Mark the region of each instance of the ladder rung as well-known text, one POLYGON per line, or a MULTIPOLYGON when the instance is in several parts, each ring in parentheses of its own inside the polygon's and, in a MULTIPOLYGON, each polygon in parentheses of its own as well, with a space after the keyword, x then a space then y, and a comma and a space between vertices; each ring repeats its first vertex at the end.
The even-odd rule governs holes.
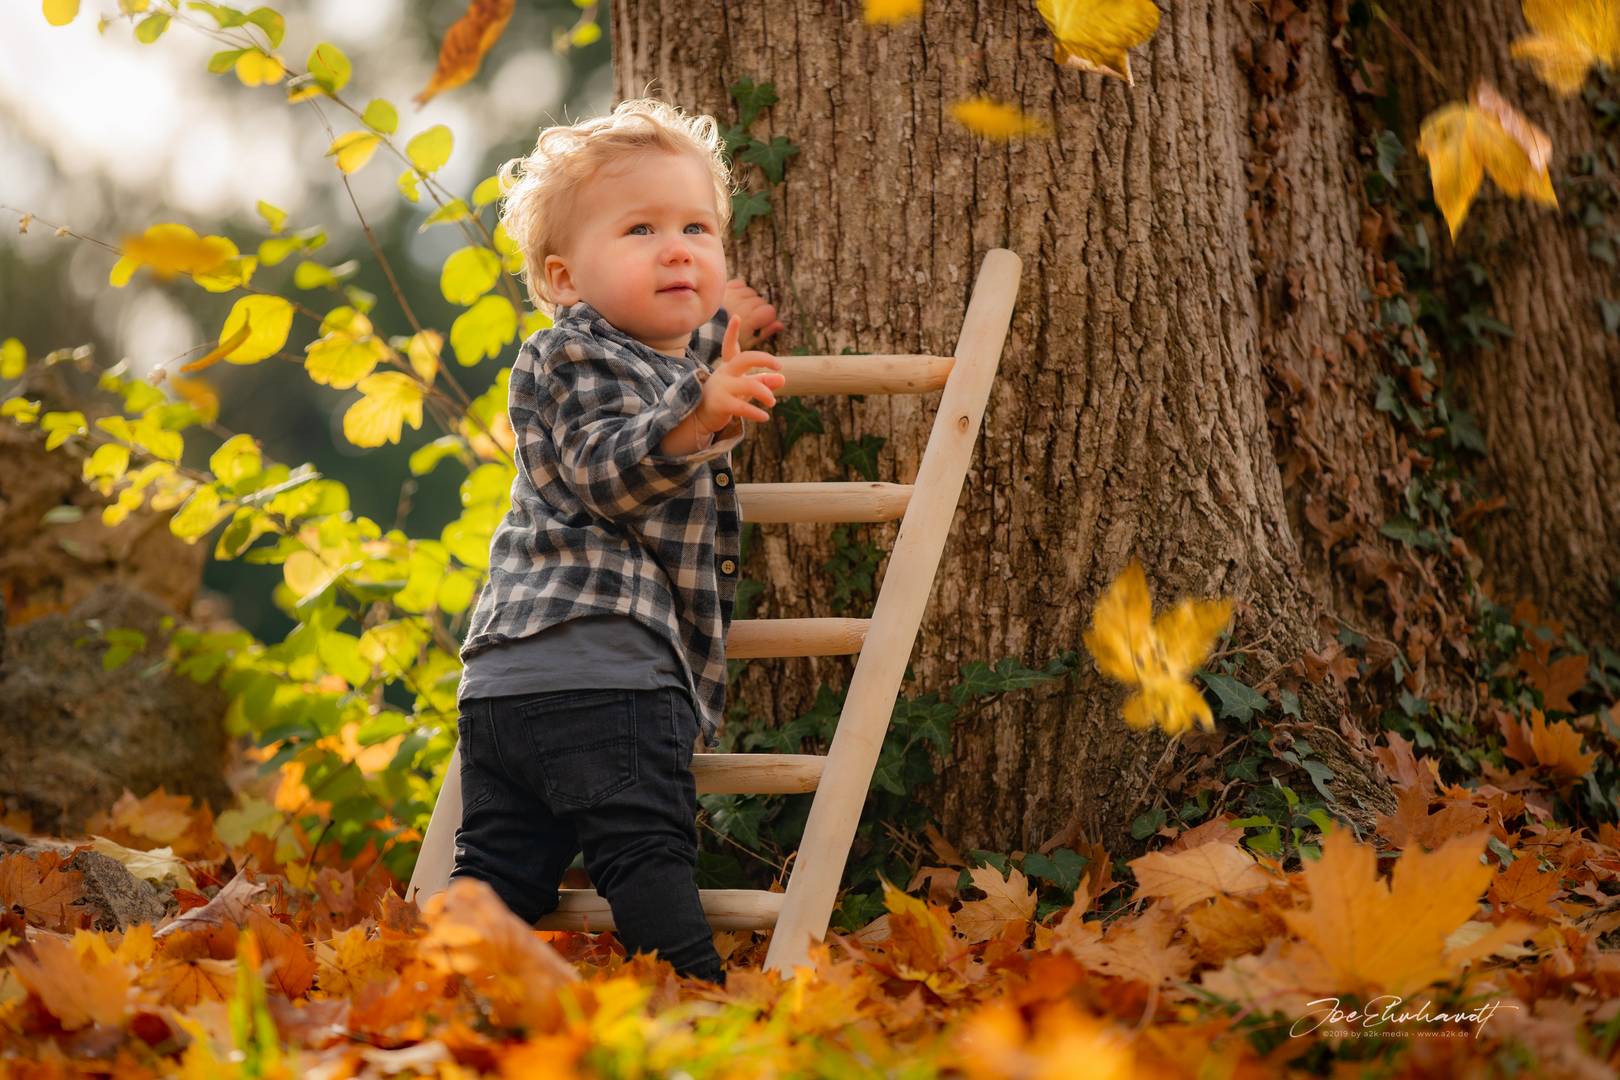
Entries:
POLYGON ((823 755, 759 753, 695 753, 692 758, 692 770, 699 793, 718 794, 793 794, 813 792, 819 784, 825 762, 823 755))
POLYGON ((878 522, 902 519, 914 491, 911 485, 880 482, 798 482, 794 483, 739 483, 736 488, 743 520, 758 523, 819 523, 878 522))
MULTIPOLYGON (((775 925, 785 894, 760 890, 716 889, 699 891, 700 901, 710 927, 716 930, 768 929, 775 925)), ((560 889, 560 907, 534 923, 534 927, 542 930, 601 931, 615 928, 611 909, 606 899, 593 889, 560 889)))
POLYGON ((726 640, 727 659, 748 659, 834 655, 852 655, 860 652, 870 623, 869 619, 827 617, 738 620, 732 622, 726 640))
POLYGON ((777 396, 844 394, 852 395, 926 393, 942 389, 955 362, 954 358, 919 354, 903 355, 868 354, 820 355, 790 355, 774 354, 781 365, 781 371, 786 377, 785 385, 776 392, 777 396))

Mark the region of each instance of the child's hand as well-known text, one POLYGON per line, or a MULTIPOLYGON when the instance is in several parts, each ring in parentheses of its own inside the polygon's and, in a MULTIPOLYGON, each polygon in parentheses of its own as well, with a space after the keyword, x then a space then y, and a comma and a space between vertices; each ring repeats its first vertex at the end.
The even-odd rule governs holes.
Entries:
POLYGON ((748 286, 742 277, 729 280, 726 284, 722 306, 730 314, 741 318, 743 327, 740 344, 747 348, 754 348, 767 338, 786 328, 784 323, 778 320, 776 308, 764 299, 757 291, 748 286))
POLYGON ((780 361, 767 352, 740 350, 739 341, 743 318, 732 313, 722 344, 722 357, 704 384, 702 399, 695 410, 700 435, 726 428, 733 416, 760 421, 769 421, 768 408, 777 403, 773 390, 785 386, 786 376, 780 373, 780 361), (757 374, 748 373, 757 368, 775 369, 757 374), (767 408, 756 406, 753 401, 761 401, 767 408))

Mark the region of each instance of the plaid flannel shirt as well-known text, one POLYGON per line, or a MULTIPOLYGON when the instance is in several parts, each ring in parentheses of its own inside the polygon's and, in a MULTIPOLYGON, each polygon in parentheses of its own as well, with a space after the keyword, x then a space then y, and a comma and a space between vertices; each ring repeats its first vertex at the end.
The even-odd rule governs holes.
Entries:
POLYGON ((696 408, 713 364, 718 360, 728 315, 724 310, 695 332, 683 358, 670 357, 622 332, 583 301, 559 310, 552 328, 540 330, 522 344, 509 381, 509 410, 517 461, 509 511, 492 534, 489 576, 471 617, 461 659, 585 614, 628 614, 671 642, 683 664, 706 746, 715 747, 726 694, 725 636, 731 621, 740 560, 740 511, 728 453, 746 434, 746 422, 737 416, 704 448, 681 456, 660 453, 660 441, 696 408))

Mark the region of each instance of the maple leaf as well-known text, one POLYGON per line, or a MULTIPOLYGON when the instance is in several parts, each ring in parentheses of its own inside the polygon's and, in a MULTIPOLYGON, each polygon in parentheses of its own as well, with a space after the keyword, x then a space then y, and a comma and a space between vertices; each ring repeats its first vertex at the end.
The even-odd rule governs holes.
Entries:
POLYGON ((1620 57, 1620 3, 1615 0, 1524 0, 1523 12, 1533 34, 1515 40, 1510 48, 1513 58, 1530 60, 1543 81, 1566 97, 1577 92, 1585 81, 1589 69, 1595 62, 1613 66, 1620 57))
POLYGON ((1515 658, 1514 663, 1523 671, 1531 685, 1543 694, 1543 706, 1547 711, 1576 712, 1569 696, 1586 685, 1589 664, 1586 655, 1566 656, 1550 663, 1547 656, 1523 649, 1515 658))
POLYGON ((83 897, 83 874, 79 871, 62 869, 64 861, 59 851, 43 851, 36 858, 22 852, 0 858, 0 906, 7 910, 18 909, 29 923, 52 930, 64 930, 75 927, 86 919, 83 910, 74 907, 83 897))
POLYGON ((66 1030, 72 1031, 93 1024, 117 1025, 132 1002, 132 966, 115 961, 105 963, 88 947, 81 947, 64 939, 43 935, 31 942, 32 957, 13 951, 6 956, 20 982, 31 991, 66 1030))
POLYGON ((1196 943, 1199 958, 1207 964, 1221 964, 1232 958, 1262 950, 1268 941, 1278 936, 1285 928, 1278 915, 1260 910, 1252 903, 1227 896, 1217 896, 1214 902, 1186 913, 1186 924, 1196 943))
POLYGON ((253 897, 266 888, 265 884, 252 882, 246 873, 239 873, 228 882, 202 907, 187 910, 156 931, 154 936, 159 939, 182 932, 205 931, 226 926, 239 928, 247 924, 253 897))
POLYGON ((1548 723, 1540 710, 1532 710, 1530 722, 1527 726, 1504 713, 1499 719, 1506 741, 1503 752, 1526 766, 1543 768, 1565 781, 1578 780, 1591 771, 1599 755, 1595 752, 1583 752, 1581 735, 1569 722, 1560 720, 1548 723))
POLYGON ((1263 891, 1271 880, 1243 850, 1231 843, 1208 843, 1173 853, 1152 852, 1129 862, 1138 882, 1137 896, 1162 898, 1174 909, 1179 911, 1215 896, 1240 896, 1263 891))
POLYGON ((1152 988, 1188 978, 1194 966, 1191 947, 1187 942, 1171 943, 1181 922, 1166 905, 1152 905, 1140 916, 1115 920, 1104 930, 1101 922, 1083 922, 1078 919, 1064 920, 1057 925, 1053 950, 1070 953, 1086 967, 1101 974, 1138 981, 1152 988))
POLYGON ((1192 672, 1203 662, 1230 618, 1232 601, 1184 601, 1154 622, 1142 565, 1134 558, 1096 605, 1091 626, 1082 637, 1100 671, 1118 681, 1140 688, 1125 703, 1123 714, 1127 725, 1140 731, 1156 724, 1172 737, 1181 734, 1196 721, 1208 730, 1214 727, 1211 711, 1199 690, 1188 680, 1192 672))
POLYGON ((1541 872, 1533 857, 1521 855, 1506 870, 1491 882, 1489 893, 1491 900, 1499 906, 1511 905, 1533 915, 1547 919, 1557 919, 1560 913, 1549 906, 1551 901, 1562 893, 1560 875, 1554 872, 1541 872))
POLYGON ((436 69, 428 84, 413 100, 419 107, 438 94, 466 83, 476 74, 483 58, 503 33, 513 13, 514 0, 471 0, 466 12, 447 31, 441 45, 436 69))
POLYGON ((955 929, 970 943, 979 943, 998 936, 1015 926, 1025 926, 1034 916, 1037 901, 1036 893, 1021 870, 1010 868, 1006 879, 992 866, 980 866, 969 871, 974 886, 986 893, 987 899, 966 902, 955 914, 955 929))
POLYGON ((1160 23, 1160 12, 1151 0, 1037 0, 1037 9, 1056 39, 1054 50, 1056 63, 1120 78, 1132 86, 1134 82, 1130 72, 1128 52, 1151 38, 1160 23))
POLYGON ((1502 193, 1514 198, 1528 197, 1547 206, 1558 205, 1548 172, 1551 152, 1550 137, 1528 121, 1484 81, 1477 83, 1473 103, 1453 102, 1440 107, 1425 118, 1420 130, 1418 153, 1429 162, 1435 201, 1442 211, 1454 240, 1487 171, 1502 193))
POLYGON ((1494 873, 1481 859, 1488 831, 1454 839, 1432 854, 1411 848, 1397 861, 1389 885, 1377 877, 1375 848, 1359 843, 1343 828, 1333 828, 1324 839, 1321 858, 1307 865, 1302 873, 1311 898, 1309 910, 1283 912, 1283 919, 1307 948, 1299 957, 1307 983, 1336 994, 1370 995, 1385 992, 1402 996, 1456 974, 1464 960, 1480 953, 1450 953, 1446 939, 1476 914, 1480 897, 1494 873))

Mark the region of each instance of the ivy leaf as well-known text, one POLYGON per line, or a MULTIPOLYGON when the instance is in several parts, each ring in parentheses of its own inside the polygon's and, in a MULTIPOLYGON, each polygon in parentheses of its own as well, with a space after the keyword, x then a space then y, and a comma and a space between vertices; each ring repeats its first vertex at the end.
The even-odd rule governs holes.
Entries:
POLYGON ((1199 671, 1199 677, 1219 699, 1222 716, 1243 723, 1248 723, 1256 712, 1263 713, 1269 708, 1269 701, 1260 693, 1237 679, 1211 672, 1199 671))
POLYGON ((799 397, 788 397, 780 400, 778 405, 773 411, 774 415, 780 416, 784 419, 783 442, 783 454, 785 455, 799 439, 808 434, 821 434, 825 431, 819 412, 803 403, 799 397))
POLYGON ((760 191, 742 191, 742 193, 731 193, 731 234, 739 237, 751 221, 771 213, 771 196, 770 189, 760 189, 760 191))
POLYGON ((779 184, 783 181, 785 166, 790 158, 800 153, 800 149, 783 136, 774 136, 769 143, 755 142, 740 156, 740 160, 759 166, 771 183, 779 184))
POLYGON ((750 126, 762 110, 775 103, 778 97, 773 84, 768 82, 757 84, 749 77, 744 77, 730 87, 729 92, 738 105, 740 114, 739 125, 743 128, 750 126))
POLYGON ((840 457, 840 464, 857 471, 868 481, 875 481, 877 477, 877 455, 886 441, 883 437, 868 434, 855 441, 845 440, 840 457))

